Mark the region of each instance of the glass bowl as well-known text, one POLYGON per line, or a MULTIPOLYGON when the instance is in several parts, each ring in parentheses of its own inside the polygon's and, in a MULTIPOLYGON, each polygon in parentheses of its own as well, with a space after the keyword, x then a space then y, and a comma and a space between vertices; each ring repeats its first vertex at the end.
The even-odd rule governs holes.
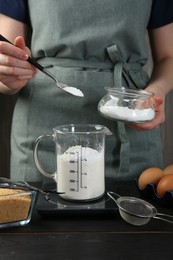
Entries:
POLYGON ((101 115, 109 119, 114 120, 124 121, 127 122, 142 123, 150 121, 154 118, 155 114, 154 108, 152 104, 151 99, 154 95, 153 93, 142 90, 136 90, 124 88, 125 87, 119 88, 110 88, 106 87, 105 89, 107 93, 100 101, 98 105, 98 110, 101 115))
POLYGON ((29 223, 31 219, 34 206, 37 192, 35 191, 28 191, 16 189, 4 188, 0 188, 0 228, 12 227, 17 226, 21 226, 25 225, 29 223))

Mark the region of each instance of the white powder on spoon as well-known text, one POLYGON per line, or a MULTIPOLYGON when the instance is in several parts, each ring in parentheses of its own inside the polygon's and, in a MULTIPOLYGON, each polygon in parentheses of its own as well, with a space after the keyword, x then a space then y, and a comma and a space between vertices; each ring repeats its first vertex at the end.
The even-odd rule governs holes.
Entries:
POLYGON ((63 88, 63 90, 70 93, 71 94, 76 95, 74 96, 84 97, 84 95, 82 91, 74 87, 69 87, 67 86, 63 88))

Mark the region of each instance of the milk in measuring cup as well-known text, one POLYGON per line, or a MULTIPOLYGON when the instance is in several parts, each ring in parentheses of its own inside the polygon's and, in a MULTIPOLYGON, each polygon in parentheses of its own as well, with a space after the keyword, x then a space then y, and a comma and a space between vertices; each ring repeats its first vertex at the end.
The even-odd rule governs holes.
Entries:
POLYGON ((57 156, 58 173, 57 174, 57 188, 58 192, 66 192, 60 195, 65 199, 80 200, 90 200, 95 199, 101 197, 104 193, 105 189, 104 166, 104 149, 100 152, 91 148, 87 147, 83 147, 79 145, 70 147, 65 153, 57 156))

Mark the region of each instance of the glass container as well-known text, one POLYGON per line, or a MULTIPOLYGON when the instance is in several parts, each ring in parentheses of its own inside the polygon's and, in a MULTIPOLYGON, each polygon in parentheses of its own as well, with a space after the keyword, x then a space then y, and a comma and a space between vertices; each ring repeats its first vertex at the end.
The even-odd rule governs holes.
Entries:
POLYGON ((98 105, 98 110, 101 115, 109 119, 135 123, 144 123, 150 121, 154 118, 155 114, 154 108, 152 102, 152 98, 154 95, 153 93, 142 90, 135 90, 122 87, 123 88, 109 88, 107 87, 105 88, 107 92, 105 96, 101 99, 98 105))
POLYGON ((4 188, 0 188, 0 228, 4 228, 17 226, 21 226, 25 225, 29 223, 31 219, 34 206, 37 192, 35 191, 28 191, 17 189, 4 188))

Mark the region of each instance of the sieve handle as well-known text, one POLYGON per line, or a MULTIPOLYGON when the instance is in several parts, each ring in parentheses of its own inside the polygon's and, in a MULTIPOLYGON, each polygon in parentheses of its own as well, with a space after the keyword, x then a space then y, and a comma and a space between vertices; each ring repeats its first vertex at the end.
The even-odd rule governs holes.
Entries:
POLYGON ((107 194, 111 199, 113 199, 116 204, 117 204, 117 200, 115 199, 118 198, 120 197, 120 195, 114 192, 110 191, 108 191, 107 194), (115 198, 115 197, 116 197, 116 198, 115 198))
POLYGON ((168 218, 173 219, 173 216, 166 214, 161 213, 157 213, 157 215, 153 217, 153 218, 165 221, 166 222, 173 224, 173 220, 171 221, 172 220, 168 220, 170 219, 168 218), (159 216, 163 216, 164 217, 159 217, 159 216))

